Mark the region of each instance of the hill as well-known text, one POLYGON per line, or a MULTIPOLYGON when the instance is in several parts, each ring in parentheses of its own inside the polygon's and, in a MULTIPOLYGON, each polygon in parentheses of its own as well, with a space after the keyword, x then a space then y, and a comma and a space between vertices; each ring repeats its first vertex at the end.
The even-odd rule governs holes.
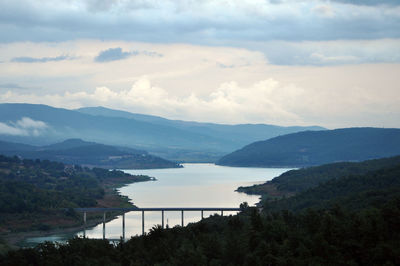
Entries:
POLYGON ((261 195, 263 200, 262 204, 266 210, 282 210, 301 211, 308 208, 321 209, 331 208, 337 205, 353 210, 369 207, 379 207, 391 200, 396 198, 400 198, 400 156, 371 160, 357 163, 337 163, 289 171, 263 184, 246 187, 240 187, 237 191, 252 194, 261 195))
POLYGON ((0 141, 0 154, 12 156, 17 155, 23 158, 36 159, 44 159, 61 162, 68 164, 76 164, 93 167, 98 167, 118 169, 137 169, 160 168, 172 168, 181 167, 179 164, 151 155, 144 151, 127 148, 116 147, 108 145, 99 144, 94 142, 88 142, 78 139, 71 139, 58 143, 39 147, 15 143, 0 141))
POLYGON ((351 174, 337 177, 310 189, 299 193, 292 197, 279 200, 272 203, 264 203, 264 207, 276 210, 282 210, 301 211, 308 208, 319 209, 328 209, 337 206, 341 206, 351 210, 357 210, 369 207, 380 208, 388 202, 398 199, 400 199, 400 161, 397 157, 397 163, 391 167, 387 166, 379 169, 362 174, 351 174))
POLYGON ((394 167, 400 164, 400 156, 396 156, 394 157, 386 158, 363 161, 364 162, 345 162, 328 164, 288 171, 263 184, 255 185, 247 187, 242 187, 238 188, 238 192, 244 192, 250 194, 277 196, 283 196, 281 195, 289 196, 318 186, 318 185, 337 178, 352 175, 363 175, 372 171, 376 171, 380 169, 394 167))
POLYGON ((343 161, 358 161, 400 155, 400 129, 368 128, 345 128, 343 129, 299 132, 273 138, 263 141, 255 142, 223 157, 216 163, 220 165, 251 167, 303 167, 343 161))
POLYGON ((213 162, 225 154, 254 141, 264 139, 283 134, 305 130, 322 129, 318 127, 281 127, 269 125, 224 125, 170 120, 159 117, 137 114, 103 108, 87 108, 76 110, 57 108, 44 105, 26 104, 0 104, 0 136, 2 140, 12 142, 43 146, 62 141, 66 139, 77 138, 99 143, 116 146, 125 146, 136 149, 148 151, 155 155, 176 161, 182 161, 213 162))
POLYGON ((149 176, 135 176, 116 170, 111 171, 100 168, 91 169, 77 165, 67 166, 62 163, 36 159, 32 160, 15 157, 0 156, 0 233, 6 233, 29 230, 47 230, 57 227, 66 227, 80 224, 81 220, 74 211, 65 211, 64 208, 90 207, 109 207, 132 206, 127 200, 121 197, 112 188, 120 184, 152 180, 149 176))

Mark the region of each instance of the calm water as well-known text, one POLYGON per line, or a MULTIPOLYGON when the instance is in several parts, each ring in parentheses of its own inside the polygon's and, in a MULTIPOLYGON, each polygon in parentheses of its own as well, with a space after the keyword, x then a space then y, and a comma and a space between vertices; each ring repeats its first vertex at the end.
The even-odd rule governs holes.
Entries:
MULTIPOLYGON (((240 186, 246 186, 264 182, 273 178, 291 169, 275 168, 242 168, 218 166, 211 164, 184 164, 184 168, 168 169, 133 170, 124 170, 132 174, 143 174, 155 177, 157 181, 134 183, 118 189, 122 195, 128 196, 135 205, 139 207, 239 207, 240 203, 247 201, 251 206, 259 201, 259 197, 236 192, 234 191, 240 186)), ((126 237, 128 238, 141 233, 141 213, 137 212, 125 213, 126 225, 126 237)), ((122 234, 122 218, 119 217, 106 224, 106 238, 119 238, 122 234)), ((145 227, 146 231, 156 224, 161 224, 161 212, 145 212, 145 227)), ((165 212, 165 223, 172 227, 181 223, 181 219, 180 212, 165 212)), ((102 238, 102 225, 99 225, 86 231, 86 235, 91 238, 102 238)), ((184 219, 185 225, 190 222, 194 222, 200 219, 200 212, 185 212, 184 219)), ((47 239, 39 238, 29 239, 28 242, 40 242, 44 240, 61 240, 68 236, 58 235, 60 236, 52 236, 47 239)), ((205 217, 213 213, 204 212, 205 217)), ((233 213, 223 213, 228 215, 233 213)), ((81 231, 78 235, 82 235, 81 231)))

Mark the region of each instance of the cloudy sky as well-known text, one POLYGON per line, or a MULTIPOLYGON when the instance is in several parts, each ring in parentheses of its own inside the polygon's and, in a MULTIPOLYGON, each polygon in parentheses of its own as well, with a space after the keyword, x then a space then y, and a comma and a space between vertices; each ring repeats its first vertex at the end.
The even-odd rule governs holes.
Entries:
POLYGON ((355 126, 400 127, 400 1, 396 0, 167 0, 69 0, 60 1, 42 0, 1 0, 0 5, 0 102, 16 102, 39 103, 68 108, 88 106, 102 106, 177 119, 226 123, 263 123, 283 125, 319 125, 331 128, 355 126))

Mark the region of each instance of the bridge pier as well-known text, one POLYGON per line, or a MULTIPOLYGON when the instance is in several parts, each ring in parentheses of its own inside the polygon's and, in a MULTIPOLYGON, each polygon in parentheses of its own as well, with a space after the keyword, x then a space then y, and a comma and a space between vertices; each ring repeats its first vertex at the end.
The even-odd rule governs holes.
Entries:
POLYGON ((144 235, 144 225, 145 227, 144 222, 144 210, 142 210, 142 235, 144 235))
POLYGON ((123 213, 122 218, 122 239, 125 243, 125 213, 123 213))
POLYGON ((103 239, 105 239, 105 230, 106 216, 106 212, 104 212, 103 215, 103 239))
POLYGON ((164 229, 164 210, 161 211, 162 215, 162 229, 164 229))
POLYGON ((201 210, 201 219, 203 220, 204 217, 203 216, 204 210, 201 210))
POLYGON ((83 215, 84 224, 84 228, 83 235, 85 239, 86 236, 86 224, 87 226, 86 221, 86 213, 85 211, 83 215))
POLYGON ((181 210, 181 226, 184 227, 184 210, 181 210))

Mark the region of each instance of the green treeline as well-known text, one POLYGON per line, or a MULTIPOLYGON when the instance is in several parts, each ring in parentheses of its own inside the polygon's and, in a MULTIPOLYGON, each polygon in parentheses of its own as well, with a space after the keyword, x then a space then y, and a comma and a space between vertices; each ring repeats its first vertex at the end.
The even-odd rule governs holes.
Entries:
POLYGON ((298 193, 317 186, 330 180, 351 175, 362 175, 372 171, 375 171, 380 169, 393 167, 400 164, 400 156, 370 160, 359 162, 345 162, 328 164, 288 171, 270 181, 269 181, 264 184, 247 187, 242 187, 238 189, 241 192, 245 192, 251 194, 257 194, 261 195, 264 194, 264 186, 274 186, 279 191, 283 193, 298 193))
POLYGON ((145 237, 135 237, 126 242, 114 246, 106 240, 93 240, 78 238, 72 239, 65 245, 45 243, 31 249, 12 251, 0 258, 0 263, 4 265, 195 265, 361 265, 400 265, 400 197, 377 208, 368 208, 355 212, 336 207, 319 211, 309 210, 296 214, 287 211, 259 213, 256 209, 246 208, 240 215, 227 217, 215 216, 184 228, 178 227, 163 230, 157 225, 145 237))
POLYGON ((389 201, 400 197, 400 162, 395 166, 384 168, 361 175, 348 175, 332 179, 306 191, 299 193, 292 197, 286 198, 279 200, 272 200, 267 198, 264 202, 264 206, 274 210, 280 210, 285 209, 293 211, 300 211, 308 208, 321 209, 330 208, 336 205, 343 206, 352 210, 359 210, 368 207, 374 207, 379 208, 389 201))

